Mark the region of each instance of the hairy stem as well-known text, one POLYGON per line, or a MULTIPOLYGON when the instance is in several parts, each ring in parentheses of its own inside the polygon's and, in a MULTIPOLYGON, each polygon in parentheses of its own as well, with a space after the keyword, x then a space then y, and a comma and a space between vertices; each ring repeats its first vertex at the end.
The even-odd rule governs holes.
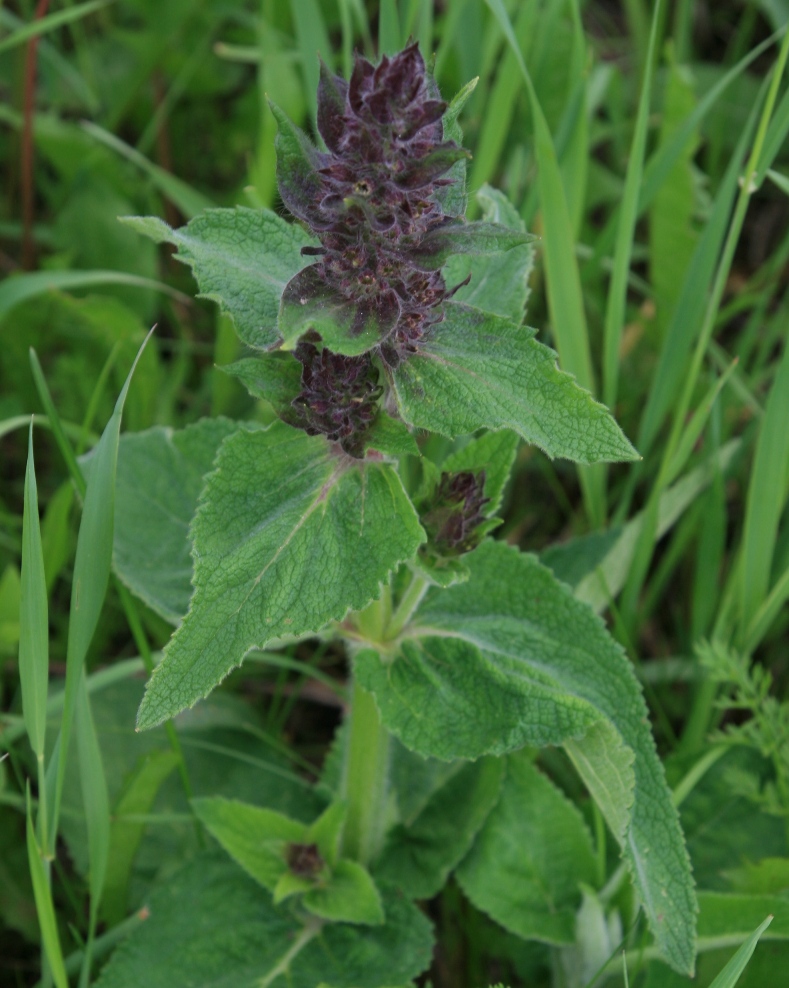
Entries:
POLYGON ((374 859, 381 848, 385 830, 389 787, 389 734, 382 724, 373 696, 354 681, 350 719, 350 730, 347 744, 341 791, 348 808, 343 838, 343 853, 366 865, 374 859))

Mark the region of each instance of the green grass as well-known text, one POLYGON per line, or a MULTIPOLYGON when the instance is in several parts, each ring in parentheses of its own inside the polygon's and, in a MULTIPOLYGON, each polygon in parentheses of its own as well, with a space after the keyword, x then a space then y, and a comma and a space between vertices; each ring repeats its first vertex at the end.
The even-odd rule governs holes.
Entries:
MULTIPOLYGON (((0 12, 0 152, 8 177, 0 197, 3 274, 0 296, 0 746, 10 753, 0 770, 0 981, 13 985, 90 985, 166 869, 207 842, 185 799, 220 784, 277 785, 299 789, 324 758, 344 694, 344 658, 327 645, 293 644, 266 664, 249 660, 204 710, 208 724, 169 725, 143 750, 132 729, 141 669, 150 672, 172 629, 111 574, 115 462, 121 429, 181 428, 209 414, 266 422, 269 411, 216 369, 240 355, 231 323, 199 300, 188 272, 116 221, 118 214, 155 213, 177 226, 213 205, 277 206, 273 150, 274 124, 265 93, 306 129, 313 127, 319 55, 347 75, 355 48, 372 56, 418 39, 448 100, 477 75, 480 80, 462 114, 472 193, 486 181, 504 190, 539 240, 528 319, 580 383, 609 405, 644 459, 625 466, 579 469, 522 448, 505 503, 504 537, 544 558, 605 617, 645 683, 659 750, 682 811, 697 883, 709 893, 749 896, 735 922, 703 900, 699 986, 781 988, 789 955, 780 866, 756 874, 760 860, 789 862, 788 794, 782 790, 789 620, 789 347, 787 339, 789 37, 781 4, 550 0, 329 0, 325 1, 63 3, 35 22, 33 2, 0 12), (39 37, 35 103, 24 107, 24 60, 31 37, 39 37), (743 701, 763 670, 770 670, 772 707, 743 701), (34 189, 33 227, 27 232, 19 206, 25 181, 34 189), (22 166, 26 111, 32 128, 33 171, 22 166), (129 381, 134 358, 154 322, 159 324, 129 381), (22 269, 26 233, 36 262, 22 269), (732 680, 732 654, 747 680, 732 680), (761 922, 778 903, 772 927, 761 922)), ((571 966, 566 948, 521 942, 469 905, 451 885, 430 908, 444 946, 429 975, 435 988, 504 984, 548 988, 571 966)), ((595 892, 609 950, 568 985, 690 986, 657 960, 585 795, 556 751, 538 761, 588 819, 604 879, 595 892)))

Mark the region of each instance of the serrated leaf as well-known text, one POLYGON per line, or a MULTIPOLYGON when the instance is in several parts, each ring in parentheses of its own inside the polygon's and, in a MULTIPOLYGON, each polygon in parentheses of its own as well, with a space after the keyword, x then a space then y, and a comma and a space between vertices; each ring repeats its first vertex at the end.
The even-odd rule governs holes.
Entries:
POLYGON ((280 299, 287 283, 305 265, 300 248, 318 243, 299 226, 287 223, 271 211, 237 207, 233 209, 210 209, 180 229, 174 231, 160 219, 153 217, 124 217, 124 221, 139 232, 159 242, 167 241, 178 248, 176 258, 191 267, 203 297, 212 299, 231 316, 242 341, 252 347, 269 349, 278 342, 277 322, 280 299))
POLYGON ((516 755, 506 758, 506 771, 500 797, 487 819, 470 853, 458 870, 457 878, 465 893, 475 905, 509 930, 526 939, 534 939, 553 944, 570 944, 574 942, 575 912, 581 901, 580 883, 593 883, 596 871, 595 860, 590 835, 577 808, 533 765, 530 757, 516 755))
POLYGON ((222 418, 203 420, 180 431, 159 427, 135 434, 125 434, 120 441, 116 485, 116 512, 113 552, 113 567, 120 579, 150 607, 172 624, 178 624, 187 610, 192 590, 189 527, 195 511, 204 476, 209 471, 220 443, 239 427, 238 423, 222 418))
MULTIPOLYGON (((471 275, 470 282, 459 289, 454 296, 455 300, 504 317, 520 325, 524 319, 529 293, 528 281, 532 270, 534 253, 533 245, 525 244, 497 256, 468 257, 458 254, 449 258, 443 272, 447 286, 454 287, 471 275)), ((503 193, 486 184, 481 187, 476 196, 485 220, 525 233, 525 225, 519 213, 503 193)))
POLYGON ((556 365, 556 353, 534 340, 532 332, 507 320, 460 303, 445 303, 445 318, 420 345, 418 353, 393 371, 393 382, 400 413, 407 423, 452 437, 471 433, 481 428, 515 430, 525 441, 539 445, 550 457, 563 457, 584 463, 637 459, 637 455, 608 411, 556 365))
POLYGON ((305 908, 318 917, 334 922, 345 922, 373 926, 382 924, 385 918, 383 906, 379 893, 368 871, 360 863, 349 860, 340 860, 332 870, 331 876, 325 883, 307 892, 302 901, 305 908))
POLYGON ((419 265, 431 270, 441 268, 451 255, 473 255, 477 257, 484 255, 505 253, 516 247, 529 243, 537 238, 518 229, 512 229, 500 224, 483 221, 469 222, 456 221, 450 224, 435 227, 427 233, 411 251, 412 255, 419 265))
POLYGON ((324 924, 317 918, 303 926, 288 908, 274 908, 270 895, 223 855, 208 853, 196 857, 152 893, 148 901, 150 918, 116 949, 96 983, 97 988, 188 988, 197 984, 202 988, 310 988, 320 984, 329 988, 381 988, 408 983, 430 964, 433 940, 429 922, 410 902, 395 894, 383 894, 387 924, 359 929, 349 924, 324 924))
POLYGON ((301 390, 301 378, 302 366, 291 353, 278 351, 257 357, 244 358, 232 364, 219 367, 223 372, 240 380, 254 398, 268 400, 277 411, 288 407, 301 390))
POLYGON ((417 817, 407 824, 398 825, 389 834, 383 851, 375 869, 376 877, 391 881, 405 894, 417 899, 430 898, 440 891, 452 870, 464 857, 498 799, 504 775, 503 760, 490 758, 464 766, 433 794, 417 817))
POLYGON ((207 695, 249 651, 282 636, 311 633, 378 598, 383 581, 397 564, 412 557, 425 535, 393 466, 382 462, 354 461, 336 455, 322 436, 310 436, 277 421, 266 430, 239 430, 221 445, 213 472, 208 478, 192 528, 194 544, 194 594, 186 618, 165 650, 165 656, 148 685, 138 718, 138 728, 150 728, 207 695))
POLYGON ((470 580, 442 592, 430 591, 394 653, 381 657, 369 650, 357 654, 355 668, 360 684, 375 695, 384 723, 408 746, 425 755, 449 759, 503 753, 528 745, 566 744, 593 795, 598 799, 627 861, 658 946, 671 965, 684 972, 693 971, 696 905, 688 859, 678 819, 650 731, 646 707, 630 664, 597 617, 532 557, 523 555, 501 543, 488 542, 464 558, 471 572, 470 580))
POLYGON ((193 799, 192 806, 197 816, 223 848, 249 875, 266 888, 273 890, 281 876, 287 871, 285 849, 287 844, 304 842, 307 830, 304 825, 278 812, 234 800, 216 797, 193 799))
POLYGON ((287 209, 296 217, 309 223, 316 211, 321 198, 322 182, 318 170, 329 161, 329 156, 319 151, 300 128, 296 126, 276 104, 269 100, 269 104, 279 127, 275 141, 277 165, 277 182, 279 193, 287 209))
MULTIPOLYGON (((466 178, 467 165, 464 158, 455 163, 445 176, 452 184, 438 189, 435 194, 435 198, 440 204, 444 213, 451 216, 461 216, 465 214, 467 205, 466 178)), ((459 122, 459 115, 473 93, 479 80, 477 77, 471 80, 455 95, 442 118, 444 141, 453 141, 462 147, 463 135, 459 122)))

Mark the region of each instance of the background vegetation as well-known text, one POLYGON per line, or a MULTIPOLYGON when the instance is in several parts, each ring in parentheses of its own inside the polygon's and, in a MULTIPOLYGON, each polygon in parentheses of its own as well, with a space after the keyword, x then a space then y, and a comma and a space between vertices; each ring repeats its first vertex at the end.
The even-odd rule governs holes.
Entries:
MULTIPOLYGON (((24 735, 18 670, 21 536, 29 415, 36 412, 36 459, 50 628, 50 720, 59 723, 80 500, 61 450, 84 451, 96 443, 148 327, 159 323, 130 387, 123 429, 191 424, 207 413, 252 419, 270 414, 216 367, 237 357, 236 335, 212 304, 194 300, 189 271, 115 219, 121 214, 158 214, 177 225, 211 205, 276 205, 273 140, 276 127, 263 93, 309 128, 321 56, 347 75, 354 47, 371 56, 418 37, 447 98, 476 75, 480 82, 463 115, 472 193, 486 181, 504 189, 541 241, 532 281, 530 321, 559 352, 562 365, 610 406, 644 458, 637 465, 581 470, 523 447, 507 497, 502 537, 536 553, 606 618, 632 658, 646 690, 660 752, 675 790, 699 886, 721 895, 702 909, 699 984, 705 985, 769 911, 777 917, 739 984, 782 986, 789 959, 789 712, 786 706, 789 575, 789 294, 789 92, 783 78, 787 0, 664 3, 658 11, 645 0, 400 1, 326 0, 126 0, 0 6, 0 152, 5 178, 0 208, 0 743, 10 754, 0 765, 0 984, 33 985, 39 977, 39 925, 25 846, 26 779, 36 780, 36 759, 24 735), (558 175, 568 198, 569 218, 556 209, 558 175), (63 425, 58 439, 43 379, 63 425)), ((170 625, 113 582, 86 660, 109 802, 104 813, 113 861, 100 917, 88 909, 89 827, 76 775, 65 782, 61 845, 52 873, 57 925, 69 973, 78 973, 87 931, 98 923, 97 964, 138 918, 149 887, 173 872, 198 843, 167 736, 132 733, 146 662, 169 639, 170 625)), ((250 660, 180 733, 193 791, 266 800, 291 813, 319 768, 342 710, 343 655, 301 645, 265 664, 250 660)), ((429 975, 435 986, 550 985, 549 949, 516 939, 473 909, 452 885, 428 908, 442 942, 429 975)), ((625 934, 630 985, 686 985, 644 951, 638 926, 625 934)), ((540 764, 586 812, 587 801, 561 757, 547 751, 540 764)), ((599 931, 602 964, 618 948, 620 933, 599 931)))

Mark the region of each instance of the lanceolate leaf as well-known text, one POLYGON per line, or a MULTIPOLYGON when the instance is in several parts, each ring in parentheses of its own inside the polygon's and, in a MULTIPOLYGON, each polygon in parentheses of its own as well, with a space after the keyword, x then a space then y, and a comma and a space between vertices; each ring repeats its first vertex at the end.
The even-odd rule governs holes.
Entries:
POLYGON ((589 834, 578 809, 521 753, 506 758, 506 774, 500 798, 487 820, 471 852, 461 865, 457 876, 461 886, 473 903, 511 931, 527 939, 536 939, 555 944, 569 944, 574 942, 575 912, 581 901, 580 883, 592 884, 595 876, 595 859, 589 834))
POLYGON ((590 791, 596 797, 622 849, 660 950, 672 965, 683 972, 693 971, 696 905, 689 863, 678 820, 650 732, 647 710, 631 667, 598 618, 535 560, 499 543, 487 542, 466 558, 471 579, 442 592, 430 590, 411 627, 406 629, 395 651, 382 657, 368 649, 357 656, 356 669, 361 685, 374 693, 385 723, 403 742, 422 754, 449 759, 503 753, 527 745, 565 744, 590 791))
POLYGON ((303 247, 317 242, 298 226, 286 222, 271 211, 237 207, 233 209, 209 209, 181 229, 173 230, 158 217, 127 217, 125 222, 139 232, 159 242, 169 242, 178 247, 177 258, 191 267, 203 297, 213 299, 232 317, 241 340, 252 347, 269 348, 278 342, 277 319, 281 295, 287 283, 305 264, 300 252, 303 247))
POLYGON ((208 477, 193 525, 195 592, 186 618, 166 649, 164 660, 151 679, 140 710, 138 727, 149 728, 206 696, 249 651, 280 637, 312 632, 379 597, 381 584, 393 567, 414 555, 424 536, 418 518, 393 467, 383 462, 360 462, 337 456, 322 436, 311 437, 278 421, 267 430, 242 430, 229 437, 220 448, 213 473, 208 477))
POLYGON ((418 353, 394 370, 393 381, 401 416, 410 424, 452 437, 467 434, 483 427, 492 429, 511 428, 529 442, 541 446, 550 457, 563 457, 584 463, 637 459, 637 455, 607 410, 556 366, 556 353, 533 339, 533 332, 499 316, 486 313, 465 304, 448 302, 445 306, 446 318, 420 346, 418 353))
POLYGON ((191 988, 314 988, 318 984, 331 988, 382 988, 409 983, 429 965, 432 952, 432 936, 429 922, 415 906, 397 894, 383 894, 386 925, 358 927, 344 923, 324 923, 315 916, 302 924, 288 905, 276 909, 269 894, 221 853, 200 854, 156 890, 147 902, 151 916, 115 952, 96 983, 97 988, 191 988))

